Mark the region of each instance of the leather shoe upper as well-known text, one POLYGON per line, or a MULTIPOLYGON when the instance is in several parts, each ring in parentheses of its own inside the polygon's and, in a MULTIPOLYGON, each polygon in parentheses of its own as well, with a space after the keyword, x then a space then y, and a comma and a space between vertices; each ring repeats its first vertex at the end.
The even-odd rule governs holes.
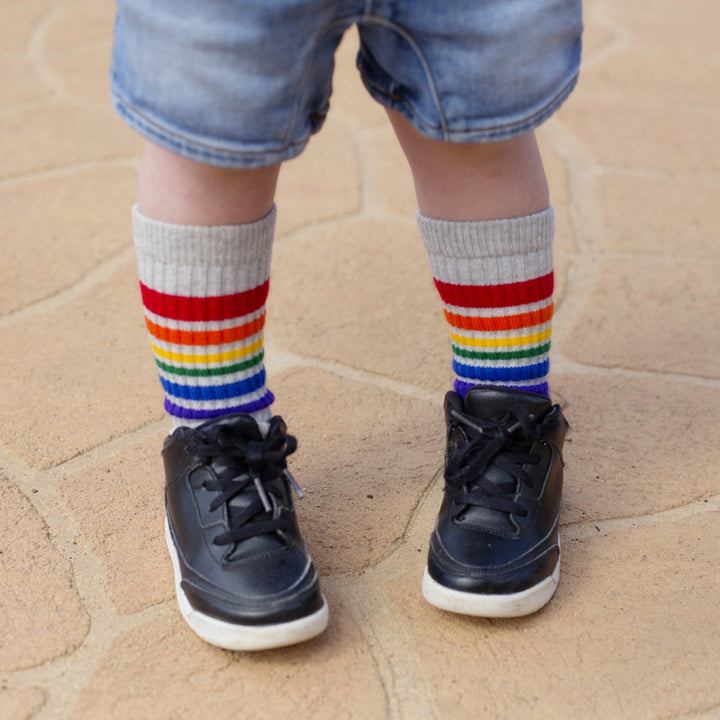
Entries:
POLYGON ((496 386, 478 386, 469 391, 464 401, 454 392, 448 393, 445 403, 447 439, 444 498, 431 539, 428 566, 431 577, 444 586, 462 591, 489 594, 515 593, 530 588, 552 574, 559 557, 558 524, 563 478, 562 446, 568 426, 559 407, 542 395, 496 386))
POLYGON ((178 428, 166 441, 163 451, 166 475, 166 506, 171 537, 176 548, 182 574, 182 588, 190 604, 202 613, 227 621, 248 624, 285 622, 314 612, 322 606, 317 574, 298 529, 285 457, 295 450, 295 442, 280 418, 273 418, 267 436, 263 437, 254 419, 247 415, 229 415, 208 422, 197 428, 178 428))

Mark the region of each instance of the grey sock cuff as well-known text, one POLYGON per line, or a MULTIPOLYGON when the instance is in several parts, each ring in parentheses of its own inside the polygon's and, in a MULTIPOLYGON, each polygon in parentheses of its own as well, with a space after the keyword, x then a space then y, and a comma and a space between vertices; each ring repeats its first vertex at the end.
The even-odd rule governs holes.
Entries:
POLYGON ((524 217, 495 220, 463 222, 430 219, 423 216, 418 212, 417 219, 421 237, 427 252, 434 277, 441 281, 462 284, 499 284, 519 281, 542 276, 550 272, 553 264, 552 249, 554 234, 554 215, 551 207, 544 211, 524 217))
POLYGON ((134 241, 137 253, 139 279, 144 284, 160 292, 195 297, 219 296, 251 289, 264 283, 269 277, 276 211, 274 206, 264 218, 251 223, 227 226, 200 226, 171 224, 144 217, 135 206, 132 213, 134 241))
POLYGON ((521 255, 551 246, 554 232, 554 214, 551 206, 544 211, 524 217, 494 220, 462 222, 431 219, 417 213, 417 219, 424 245, 430 254, 456 258, 503 257, 510 255, 521 255))
POLYGON ((151 219, 142 215, 135 205, 132 211, 134 241, 138 253, 159 262, 177 265, 236 265, 263 259, 270 253, 274 235, 276 208, 274 204, 268 214, 257 221, 245 224, 222 226, 201 226, 172 224, 151 219))

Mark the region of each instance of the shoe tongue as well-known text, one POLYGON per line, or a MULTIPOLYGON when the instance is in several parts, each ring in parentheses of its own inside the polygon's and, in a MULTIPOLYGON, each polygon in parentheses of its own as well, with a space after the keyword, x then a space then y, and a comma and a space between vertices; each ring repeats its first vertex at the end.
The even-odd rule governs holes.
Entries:
POLYGON ((255 419, 251 416, 246 414, 231 414, 210 420, 202 424, 198 429, 220 428, 220 427, 232 429, 233 433, 247 440, 262 440, 262 434, 255 419))
POLYGON ((492 386, 478 386, 469 390, 465 398, 465 412, 476 418, 492 422, 498 422, 504 418, 513 405, 520 404, 525 407, 528 413, 538 418, 542 417, 551 406, 551 401, 543 395, 511 388, 504 388, 492 386))
MULTIPOLYGON (((521 404, 531 414, 538 418, 542 417, 552 405, 547 397, 535 393, 508 388, 489 386, 478 386, 469 390, 466 396, 464 408, 467 414, 481 420, 492 422, 500 422, 507 414, 513 405, 521 404)), ((501 512, 480 506, 469 506, 462 515, 461 519, 473 526, 482 528, 487 532, 503 535, 512 534, 516 528, 509 515, 501 512)), ((484 478, 494 484, 512 487, 517 481, 507 472, 491 463, 484 472, 484 478)))

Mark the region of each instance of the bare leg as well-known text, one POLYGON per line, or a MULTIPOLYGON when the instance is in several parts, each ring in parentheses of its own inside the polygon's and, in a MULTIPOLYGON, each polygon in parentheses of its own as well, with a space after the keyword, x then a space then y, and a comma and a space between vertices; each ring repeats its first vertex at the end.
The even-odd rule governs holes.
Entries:
POLYGON ((144 216, 165 222, 184 225, 235 225, 255 221, 265 216, 272 207, 280 166, 249 170, 240 170, 215 167, 189 160, 148 142, 143 157, 139 176, 138 197, 138 208, 144 216))
POLYGON ((427 217, 446 220, 467 221, 520 217, 546 210, 549 204, 547 182, 534 134, 530 133, 509 141, 489 144, 453 144, 430 139, 420 134, 406 118, 397 112, 387 111, 395 132, 411 167, 420 212, 427 217))

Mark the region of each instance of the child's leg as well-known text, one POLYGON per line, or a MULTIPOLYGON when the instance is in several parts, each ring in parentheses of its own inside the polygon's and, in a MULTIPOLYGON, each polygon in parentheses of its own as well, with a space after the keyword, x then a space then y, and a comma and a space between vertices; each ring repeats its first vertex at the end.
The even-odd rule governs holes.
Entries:
POLYGON ((168 409, 179 426, 164 442, 166 534, 175 572, 178 604, 190 627, 208 642, 232 649, 261 649, 296 643, 318 634, 327 624, 327 606, 319 590, 318 576, 297 526, 286 459, 297 447, 280 418, 271 416, 263 366, 263 325, 275 215, 273 200, 279 164, 300 154, 328 111, 334 51, 351 18, 338 18, 339 4, 310 0, 299 3, 207 0, 118 0, 111 78, 113 103, 122 117, 149 142, 142 167, 134 228, 146 315, 168 409))
POLYGON ((429 603, 453 612, 492 617, 517 616, 536 611, 551 599, 559 580, 558 518, 562 484, 561 450, 567 426, 558 406, 552 406, 546 397, 552 299, 552 253, 553 225, 544 173, 533 134, 497 144, 453 145, 423 138, 408 122, 391 113, 394 125, 412 168, 420 209, 419 226, 451 330, 456 394, 448 393, 444 407, 448 426, 444 497, 431 538, 422 590, 429 603))
POLYGON ((251 413, 260 421, 269 421, 272 395, 266 387, 263 360, 263 330, 275 212, 273 201, 279 166, 253 170, 233 170, 200 164, 148 143, 142 163, 134 228, 143 301, 154 354, 166 396, 165 407, 177 425, 190 425, 233 412, 251 413))
POLYGON ((226 170, 185 159, 148 143, 140 175, 138 206, 132 215, 143 301, 154 354, 166 395, 165 406, 178 428, 166 441, 163 450, 166 473, 166 536, 175 572, 177 598, 181 612, 192 629, 209 643, 233 650, 266 649, 300 642, 321 633, 327 624, 328 608, 319 590, 317 574, 297 528, 285 459, 297 446, 279 417, 271 417, 272 395, 266 386, 263 359, 263 329, 275 215, 273 199, 279 167, 256 170, 226 170))
POLYGON ((417 131, 409 120, 396 111, 389 110, 388 115, 412 170, 420 212, 424 217, 456 221, 473 221, 520 217, 537 213, 547 209, 549 202, 547 182, 534 133, 529 133, 512 140, 494 143, 458 144, 429 139, 417 131))
POLYGON ((146 142, 138 181, 138 209, 145 216, 168 223, 205 226, 236 225, 255 221, 266 216, 272 208, 280 165, 250 170, 231 169, 204 164, 184 158, 150 142, 146 142))
POLYGON ((405 118, 390 110, 391 121, 411 165, 420 209, 419 226, 451 330, 456 390, 462 395, 475 384, 492 384, 521 388, 547 394, 553 281, 552 268, 553 217, 548 205, 548 191, 541 160, 533 133, 502 143, 464 145, 445 143, 423 137, 405 118))

